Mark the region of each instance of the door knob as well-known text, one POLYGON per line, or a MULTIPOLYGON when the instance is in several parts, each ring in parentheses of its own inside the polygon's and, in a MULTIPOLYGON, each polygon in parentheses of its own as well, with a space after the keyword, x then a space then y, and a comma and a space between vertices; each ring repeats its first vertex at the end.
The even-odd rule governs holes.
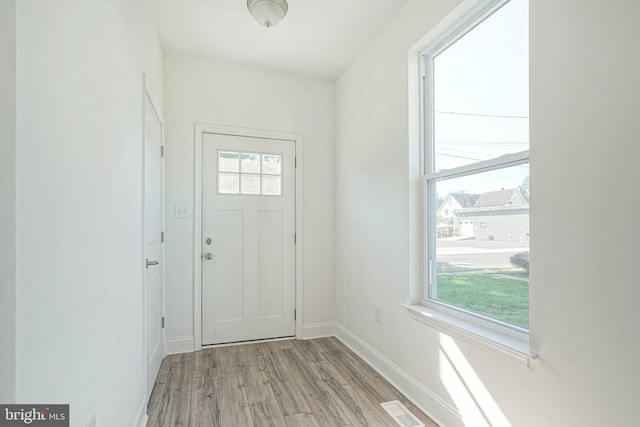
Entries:
POLYGON ((147 267, 157 265, 160 263, 157 261, 151 261, 147 259, 145 260, 146 262, 146 268, 149 268, 147 267))
POLYGON ((212 260, 213 259, 213 255, 210 253, 206 253, 204 256, 204 258, 208 260, 212 260))

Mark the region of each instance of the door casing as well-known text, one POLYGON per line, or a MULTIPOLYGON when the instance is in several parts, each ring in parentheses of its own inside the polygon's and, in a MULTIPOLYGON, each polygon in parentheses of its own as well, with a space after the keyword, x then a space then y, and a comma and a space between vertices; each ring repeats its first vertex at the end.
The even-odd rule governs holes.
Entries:
POLYGON ((298 133, 246 128, 200 123, 195 123, 194 158, 194 246, 193 250, 194 258, 193 269, 194 285, 193 289, 194 311, 194 351, 202 350, 202 275, 202 222, 203 134, 207 133, 282 140, 294 141, 296 155, 295 184, 296 191, 295 198, 295 230, 296 236, 295 259, 295 304, 296 308, 295 335, 297 339, 302 339, 303 325, 303 254, 304 243, 303 226, 303 159, 303 135, 298 133))

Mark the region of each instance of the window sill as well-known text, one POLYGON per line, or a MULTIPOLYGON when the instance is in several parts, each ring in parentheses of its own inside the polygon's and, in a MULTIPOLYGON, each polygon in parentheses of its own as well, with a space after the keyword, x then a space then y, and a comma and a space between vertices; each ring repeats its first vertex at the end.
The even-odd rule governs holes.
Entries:
POLYGON ((411 318, 430 326, 453 337, 484 348, 498 355, 516 363, 529 367, 531 361, 537 359, 538 355, 529 351, 529 343, 509 336, 492 331, 455 316, 445 313, 436 309, 420 305, 403 305, 407 310, 411 318))

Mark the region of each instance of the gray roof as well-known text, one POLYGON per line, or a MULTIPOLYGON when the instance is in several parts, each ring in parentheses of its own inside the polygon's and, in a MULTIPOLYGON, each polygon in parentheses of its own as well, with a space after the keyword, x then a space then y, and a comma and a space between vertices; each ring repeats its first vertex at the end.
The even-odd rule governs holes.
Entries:
POLYGON ((472 194, 460 192, 450 193, 450 194, 460 205, 463 208, 473 207, 476 203, 479 198, 480 198, 480 194, 472 194))
MULTIPOLYGON (((475 203, 474 207, 482 207, 503 206, 512 204, 512 199, 516 192, 520 190, 516 188, 512 189, 505 189, 501 190, 482 193, 475 203)), ((525 198, 520 195, 522 200, 525 198)))

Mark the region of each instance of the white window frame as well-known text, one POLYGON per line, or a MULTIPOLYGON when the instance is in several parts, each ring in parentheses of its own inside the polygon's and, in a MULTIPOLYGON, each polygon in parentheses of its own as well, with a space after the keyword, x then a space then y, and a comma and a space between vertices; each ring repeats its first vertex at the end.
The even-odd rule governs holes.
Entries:
POLYGON ((435 285, 436 268, 431 268, 431 258, 435 259, 435 213, 437 208, 435 190, 435 183, 439 180, 466 176, 498 169, 529 163, 529 150, 524 151, 441 171, 435 172, 434 145, 434 136, 433 79, 433 61, 436 56, 448 48, 507 3, 510 0, 480 0, 462 16, 419 51, 420 83, 421 185, 422 227, 420 296, 422 308, 412 305, 407 306, 412 317, 446 331, 457 331, 458 335, 467 337, 471 335, 483 342, 497 342, 502 350, 508 353, 510 349, 514 349, 518 356, 524 356, 527 361, 536 357, 528 351, 529 330, 432 299, 428 295, 435 285))

